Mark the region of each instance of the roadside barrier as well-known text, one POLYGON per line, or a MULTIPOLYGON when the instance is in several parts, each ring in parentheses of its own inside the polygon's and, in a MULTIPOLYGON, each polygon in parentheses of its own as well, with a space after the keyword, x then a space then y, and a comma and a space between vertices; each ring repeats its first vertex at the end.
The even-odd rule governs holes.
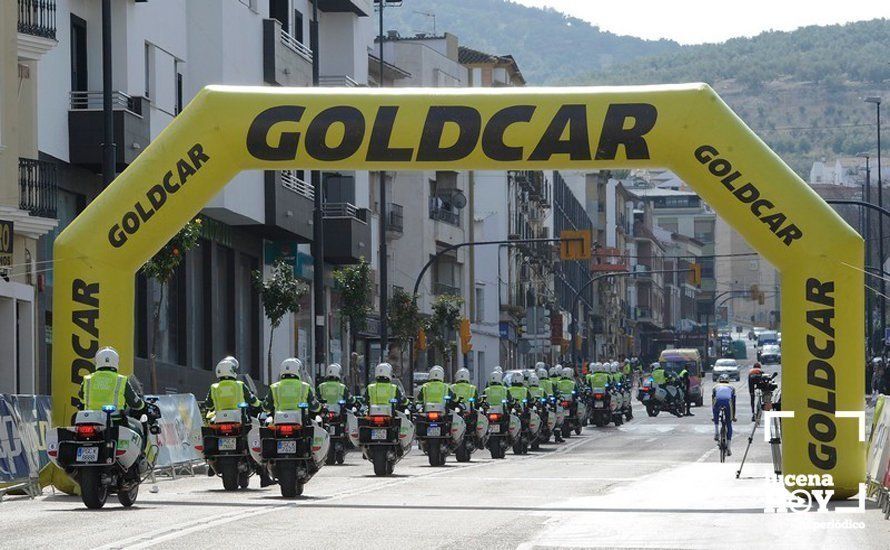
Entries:
POLYGON ((880 395, 876 402, 868 441, 867 464, 867 496, 875 500, 884 513, 885 518, 890 518, 890 396, 880 395))
POLYGON ((48 472, 43 472, 49 462, 46 452, 45 437, 51 416, 51 401, 48 395, 20 395, 0 394, 0 500, 6 494, 25 494, 32 497, 40 494, 41 488, 51 481, 48 472))
POLYGON ((155 466, 156 473, 169 475, 174 478, 183 474, 194 475, 194 467, 203 465, 203 455, 199 448, 202 444, 201 426, 202 418, 195 396, 191 394, 168 394, 157 396, 157 405, 162 413, 158 423, 161 432, 158 437, 159 453, 155 466))

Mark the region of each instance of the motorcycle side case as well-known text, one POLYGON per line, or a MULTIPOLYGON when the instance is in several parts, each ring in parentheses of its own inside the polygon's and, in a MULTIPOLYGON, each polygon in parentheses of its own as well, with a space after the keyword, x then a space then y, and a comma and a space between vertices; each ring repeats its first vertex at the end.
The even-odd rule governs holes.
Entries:
POLYGON ((452 412, 451 434, 452 440, 455 446, 459 445, 464 436, 466 429, 466 423, 462 416, 458 413, 452 412))
POLYGON ((400 419, 400 428, 399 439, 403 452, 403 456, 408 454, 411 449, 415 434, 415 426, 408 416, 401 411, 397 411, 397 415, 400 419))
MULTIPOLYGON (((121 425, 118 429, 118 438, 116 450, 119 453, 123 450, 122 454, 116 454, 116 459, 120 462, 124 469, 129 469, 138 459, 142 449, 142 437, 136 432, 121 425)), ((146 457, 153 465, 153 460, 146 457)), ((146 447, 148 452, 150 447, 146 447)))
POLYGON ((534 436, 538 434, 541 428, 541 419, 539 415, 535 412, 531 412, 529 416, 529 429, 532 436, 534 436))
POLYGON ((247 437, 249 453, 252 459, 259 464, 263 462, 262 457, 262 444, 260 432, 260 423, 257 422, 253 424, 251 429, 247 437))
POLYGON ((557 414, 553 411, 545 411, 546 419, 546 424, 548 432, 553 432, 557 424, 557 414))
POLYGON ((315 465, 319 468, 325 464, 325 460, 328 454, 330 443, 330 436, 328 432, 313 421, 313 429, 312 452, 315 465))
POLYGON ((587 406, 583 401, 579 399, 577 403, 577 418, 582 419, 586 417, 587 413, 587 406))
POLYGON ((514 414, 510 414, 510 418, 508 430, 510 436, 513 441, 517 440, 521 433, 521 420, 518 416, 514 414))
POLYGON ((667 398, 668 394, 667 390, 666 390, 662 387, 658 387, 655 391, 655 398, 659 401, 663 401, 667 398))
POLYGON ((477 417, 476 424, 476 435, 483 443, 483 444, 487 441, 489 429, 489 421, 487 415, 480 413, 475 416, 477 417))
POLYGON ((354 414, 348 413, 346 421, 346 432, 351 442, 356 448, 360 447, 359 431, 358 424, 358 419, 354 414))

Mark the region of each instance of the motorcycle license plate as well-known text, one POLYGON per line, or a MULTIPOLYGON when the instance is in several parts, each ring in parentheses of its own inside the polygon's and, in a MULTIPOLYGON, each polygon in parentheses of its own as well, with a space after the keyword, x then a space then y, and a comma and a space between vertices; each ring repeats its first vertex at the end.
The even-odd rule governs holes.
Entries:
POLYGON ((490 432, 496 434, 501 432, 501 426, 498 424, 493 424, 491 425, 490 426, 490 432))
POLYGON ((233 451, 237 449, 237 438, 219 438, 218 449, 221 451, 233 451))
POLYGON ((371 440, 388 440, 388 430, 384 428, 383 429, 377 428, 379 429, 371 429, 371 440))
POLYGON ((278 440, 277 443, 277 454, 296 454, 296 440, 278 440))
POLYGON ((76 455, 76 462, 85 463, 92 463, 98 461, 98 447, 78 447, 76 455))
POLYGON ((650 399, 650 396, 648 394, 644 394, 642 397, 642 401, 646 401, 650 399))
POLYGON ((602 407, 603 405, 603 401, 599 400, 597 401, 595 401, 595 407, 602 407))
POLYGON ((441 435, 441 427, 437 426, 429 426, 427 432, 427 436, 432 437, 440 437, 441 435))

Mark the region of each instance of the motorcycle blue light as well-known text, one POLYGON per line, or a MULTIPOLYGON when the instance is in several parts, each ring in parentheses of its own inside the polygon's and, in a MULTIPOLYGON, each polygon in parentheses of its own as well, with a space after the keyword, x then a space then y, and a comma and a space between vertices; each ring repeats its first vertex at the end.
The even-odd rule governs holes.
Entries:
POLYGON ((299 408, 303 409, 308 408, 308 403, 302 402, 304 403, 299 403, 299 408))
POLYGON ((344 400, 340 400, 337 402, 341 405, 347 404, 346 403, 346 401, 344 400))
POLYGON ((240 402, 238 405, 238 408, 243 409, 248 408, 248 403, 244 402, 240 402))
POLYGON ((112 413, 116 411, 117 410, 115 406, 113 405, 103 405, 101 409, 104 412, 108 413, 112 413))
POLYGON ((389 400, 391 404, 396 404, 397 402, 398 401, 394 398, 389 400))

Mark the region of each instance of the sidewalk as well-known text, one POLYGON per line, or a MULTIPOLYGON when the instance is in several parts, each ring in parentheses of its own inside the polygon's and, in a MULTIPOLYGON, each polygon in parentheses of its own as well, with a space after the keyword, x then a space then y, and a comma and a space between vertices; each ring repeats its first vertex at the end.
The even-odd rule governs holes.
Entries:
MULTIPOLYGON (((867 501, 865 513, 800 513, 766 514, 763 509, 770 503, 769 495, 783 497, 784 489, 768 481, 773 465, 760 463, 746 463, 741 480, 734 477, 738 462, 721 464, 701 461, 658 472, 603 496, 571 499, 556 506, 558 512, 544 514, 550 517, 543 532, 519 548, 523 549, 557 547, 726 549, 831 548, 886 549, 890 540, 890 521, 885 521, 880 511, 867 501)), ((856 505, 854 500, 842 506, 852 512, 856 505)), ((710 455, 704 455, 701 460, 714 460, 710 455)))

